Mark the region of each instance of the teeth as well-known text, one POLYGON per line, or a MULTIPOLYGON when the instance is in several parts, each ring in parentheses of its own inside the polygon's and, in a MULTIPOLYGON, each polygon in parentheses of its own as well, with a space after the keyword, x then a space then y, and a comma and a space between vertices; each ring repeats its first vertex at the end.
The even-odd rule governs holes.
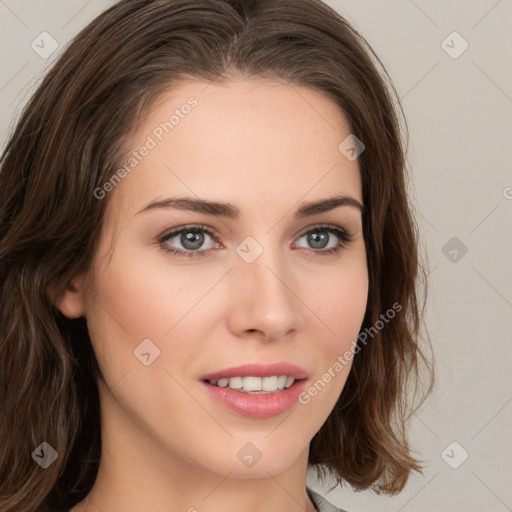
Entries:
POLYGON ((223 388, 228 387, 242 392, 260 394, 279 391, 292 386, 295 381, 293 377, 282 375, 280 376, 257 377, 249 376, 244 377, 222 378, 216 381, 214 380, 209 380, 210 384, 223 388))
POLYGON ((243 385, 243 381, 242 377, 233 377, 235 378, 228 379, 229 387, 232 389, 242 389, 243 385))
POLYGON ((260 377, 255 377, 247 376, 243 378, 243 390, 246 391, 261 391, 262 389, 262 378, 260 377))
POLYGON ((217 380, 217 386, 220 387, 227 387, 229 383, 229 379, 225 378, 224 378, 217 380))
POLYGON ((278 388, 278 384, 279 378, 276 376, 269 376, 271 377, 266 377, 262 378, 262 382, 261 389, 264 391, 273 391, 277 389, 278 388))

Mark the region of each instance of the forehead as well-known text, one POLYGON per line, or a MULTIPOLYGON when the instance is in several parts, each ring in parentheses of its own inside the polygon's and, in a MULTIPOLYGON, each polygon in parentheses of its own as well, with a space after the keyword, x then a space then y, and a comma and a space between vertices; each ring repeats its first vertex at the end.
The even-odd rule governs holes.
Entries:
POLYGON ((362 201, 360 177, 357 161, 349 161, 337 147, 351 132, 347 119, 333 100, 314 90, 277 81, 247 79, 221 83, 188 81, 174 86, 157 98, 133 136, 121 165, 128 163, 136 164, 116 188, 114 195, 128 207, 139 207, 142 202, 177 194, 196 195, 219 201, 228 201, 244 210, 280 203, 292 203, 326 197, 335 193, 344 193, 362 201), (137 162, 133 161, 133 151, 138 153, 137 162))

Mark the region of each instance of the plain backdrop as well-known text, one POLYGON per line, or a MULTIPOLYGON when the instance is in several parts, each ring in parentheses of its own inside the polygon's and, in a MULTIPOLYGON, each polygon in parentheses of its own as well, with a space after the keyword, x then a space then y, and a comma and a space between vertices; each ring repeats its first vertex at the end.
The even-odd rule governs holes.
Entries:
MULTIPOLYGON (((388 511, 421 512, 498 512, 512 510, 512 335, 512 66, 512 0, 328 0, 329 4, 349 20, 374 47, 393 79, 402 100, 410 131, 408 166, 413 177, 412 197, 430 266, 427 321, 437 357, 438 384, 430 399, 414 418, 411 428, 414 446, 426 465, 423 476, 413 476, 402 493, 395 497, 380 497, 368 492, 358 493, 338 487, 330 492, 310 475, 309 484, 337 505, 353 512, 388 511)), ((1 73, 0 78, 0 142, 3 148, 18 113, 61 49, 81 28, 113 2, 105 0, 0 0, 1 73), (52 50, 52 44, 59 45, 50 56, 40 54, 52 50)))

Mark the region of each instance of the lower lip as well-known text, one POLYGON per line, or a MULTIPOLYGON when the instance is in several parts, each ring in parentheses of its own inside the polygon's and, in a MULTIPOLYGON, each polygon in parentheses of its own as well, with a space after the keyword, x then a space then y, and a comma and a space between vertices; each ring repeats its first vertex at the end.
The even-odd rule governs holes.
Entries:
POLYGON ((305 387, 306 379, 294 381, 292 386, 283 390, 264 394, 253 394, 241 392, 228 387, 224 388, 212 385, 206 382, 201 382, 207 391, 213 398, 231 410, 241 415, 252 418, 267 418, 276 416, 286 411, 298 402, 298 397, 305 387))

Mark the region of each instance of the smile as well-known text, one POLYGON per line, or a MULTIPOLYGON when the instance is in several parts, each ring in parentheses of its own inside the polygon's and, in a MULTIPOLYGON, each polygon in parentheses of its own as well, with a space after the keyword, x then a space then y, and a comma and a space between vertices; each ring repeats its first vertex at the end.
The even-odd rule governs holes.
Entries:
POLYGON ((212 400, 213 407, 221 407, 242 416, 261 419, 276 416, 286 411, 297 404, 299 395, 304 389, 309 373, 303 368, 288 363, 258 364, 254 363, 230 368, 206 375, 201 376, 201 383, 207 394, 212 400))

